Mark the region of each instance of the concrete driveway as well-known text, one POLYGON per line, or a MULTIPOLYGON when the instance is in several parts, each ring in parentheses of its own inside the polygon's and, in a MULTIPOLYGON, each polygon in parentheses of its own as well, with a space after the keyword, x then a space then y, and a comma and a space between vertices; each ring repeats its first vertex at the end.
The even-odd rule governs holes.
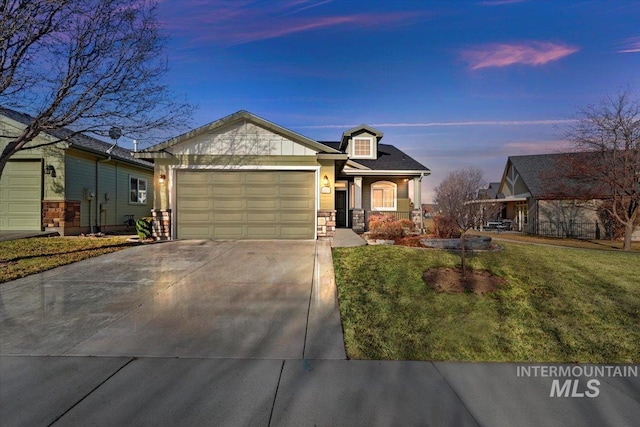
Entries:
MULTIPOLYGON (((264 426, 369 426, 410 425, 476 426, 603 425, 636 426, 640 415, 640 377, 600 378, 598 398, 549 397, 553 378, 521 378, 517 372, 521 364, 346 360, 343 344, 329 242, 228 242, 180 241, 132 248, 0 285, 0 426, 173 426, 177 425, 264 426)), ((591 378, 577 378, 582 387, 591 378)))
POLYGON ((183 357, 214 358, 345 358, 335 288, 322 290, 320 272, 323 267, 316 262, 316 241, 177 241, 142 246, 95 258, 5 284, 0 287, 0 355, 62 355, 183 357))

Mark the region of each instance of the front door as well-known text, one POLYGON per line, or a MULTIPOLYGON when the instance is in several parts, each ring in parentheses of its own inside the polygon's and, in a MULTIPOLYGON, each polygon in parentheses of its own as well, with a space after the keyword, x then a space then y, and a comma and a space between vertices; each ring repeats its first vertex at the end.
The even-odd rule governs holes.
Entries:
POLYGON ((341 228, 347 228, 346 216, 347 217, 347 191, 336 191, 335 194, 336 221, 336 227, 341 228))

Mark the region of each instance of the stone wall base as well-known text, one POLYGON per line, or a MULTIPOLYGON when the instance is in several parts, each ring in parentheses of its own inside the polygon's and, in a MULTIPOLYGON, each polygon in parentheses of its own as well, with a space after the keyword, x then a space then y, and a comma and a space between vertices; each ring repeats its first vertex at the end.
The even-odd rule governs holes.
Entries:
POLYGON ((366 231, 365 216, 365 211, 362 209, 352 209, 352 228, 354 232, 359 233, 363 233, 366 231))
POLYGON ((333 237, 335 235, 336 221, 336 210, 318 210, 317 215, 317 238, 333 237))
POLYGON ((421 209, 415 209, 411 211, 411 219, 414 224, 414 231, 418 232, 422 232, 423 230, 423 220, 422 213, 421 209))
POLYGON ((56 230, 61 235, 69 235, 73 234, 71 230, 80 226, 80 201, 42 201, 42 209, 43 227, 47 230, 56 230))
POLYGON ((155 209, 151 211, 153 220, 152 225, 152 235, 155 240, 171 240, 171 209, 163 210, 159 209, 155 209))

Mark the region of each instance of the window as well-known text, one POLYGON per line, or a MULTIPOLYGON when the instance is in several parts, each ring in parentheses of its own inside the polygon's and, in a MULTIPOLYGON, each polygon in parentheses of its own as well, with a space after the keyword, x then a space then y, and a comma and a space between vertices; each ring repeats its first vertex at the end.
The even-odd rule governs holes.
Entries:
POLYGON ((371 209, 377 211, 395 211, 397 207, 397 200, 396 196, 397 190, 397 184, 391 182, 382 181, 376 182, 371 185, 371 209))
POLYGON ((373 138, 353 138, 352 143, 352 157, 357 158, 374 158, 373 145, 373 138))
POLYGON ((130 203, 137 204, 147 204, 147 180, 140 178, 130 177, 130 203))

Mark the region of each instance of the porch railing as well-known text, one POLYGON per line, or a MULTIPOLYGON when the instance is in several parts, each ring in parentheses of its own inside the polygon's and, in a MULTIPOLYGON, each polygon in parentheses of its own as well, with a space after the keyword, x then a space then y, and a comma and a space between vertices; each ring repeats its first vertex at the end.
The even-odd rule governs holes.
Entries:
POLYGON ((394 218, 398 220, 406 219, 411 220, 411 211, 365 211, 365 224, 369 224, 369 220, 372 215, 380 215, 394 218))

